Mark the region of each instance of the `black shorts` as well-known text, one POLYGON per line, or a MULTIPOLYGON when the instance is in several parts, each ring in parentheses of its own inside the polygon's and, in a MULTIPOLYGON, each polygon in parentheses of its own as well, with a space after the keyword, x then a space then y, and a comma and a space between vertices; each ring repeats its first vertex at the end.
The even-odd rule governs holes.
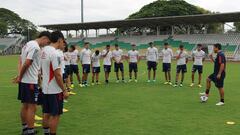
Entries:
POLYGON ((92 73, 100 73, 100 67, 93 67, 92 69, 92 73))
POLYGON ((119 69, 122 73, 124 71, 124 67, 123 63, 116 63, 115 61, 114 66, 114 70, 115 72, 119 72, 119 69))
POLYGON ((135 71, 133 72, 138 72, 138 67, 137 63, 129 63, 129 72, 135 71))
POLYGON ((167 72, 171 71, 171 63, 163 63, 162 68, 163 68, 163 72, 167 72))
POLYGON ((37 105, 43 105, 43 95, 42 90, 43 89, 39 88, 39 92, 37 105))
POLYGON ((63 93, 58 93, 60 94, 43 94, 43 113, 50 114, 51 116, 55 116, 60 115, 63 113, 63 93))
POLYGON ((90 64, 84 64, 82 65, 83 71, 83 73, 90 73, 90 66, 91 68, 90 64))
POLYGON ((157 70, 157 62, 149 61, 147 61, 148 70, 154 69, 152 70, 157 70))
POLYGON ((216 84, 214 85, 218 88, 223 88, 224 86, 224 82, 225 76, 224 72, 221 76, 220 79, 217 79, 217 75, 213 73, 214 74, 211 74, 208 78, 216 84))
POLYGON ((63 73, 63 77, 62 75, 63 79, 63 82, 66 83, 66 80, 68 77, 66 73, 63 73))
POLYGON ((195 73, 197 70, 200 75, 203 71, 203 66, 199 65, 193 65, 192 69, 192 73, 193 71, 195 73))
POLYGON ((186 64, 184 65, 177 65, 177 73, 181 73, 179 72, 186 73, 187 72, 187 68, 186 64))
POLYGON ((22 103, 37 104, 38 100, 39 91, 38 89, 38 85, 36 84, 20 83, 19 84, 19 89, 18 96, 18 100, 22 101, 20 102, 22 103))
POLYGON ((72 73, 78 74, 79 72, 79 70, 78 65, 70 65, 70 74, 74 74, 72 73))
POLYGON ((70 65, 65 65, 65 70, 64 68, 65 73, 67 76, 70 75, 71 71, 70 65))
POLYGON ((104 72, 106 72, 110 73, 111 71, 111 65, 104 65, 104 72))

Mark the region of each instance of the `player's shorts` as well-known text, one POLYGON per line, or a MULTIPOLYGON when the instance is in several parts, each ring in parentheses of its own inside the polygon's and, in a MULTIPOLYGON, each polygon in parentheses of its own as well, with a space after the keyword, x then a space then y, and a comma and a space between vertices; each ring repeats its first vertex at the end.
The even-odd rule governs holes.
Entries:
POLYGON ((163 63, 162 66, 163 72, 167 72, 171 71, 171 63, 163 63))
POLYGON ((70 65, 70 74, 74 74, 72 73, 78 74, 79 72, 79 70, 78 65, 70 65))
POLYGON ((110 73, 111 71, 111 65, 104 65, 104 72, 106 72, 110 73))
POLYGON ((63 93, 58 93, 60 94, 43 94, 43 113, 46 113, 52 115, 50 116, 54 116, 61 115, 63 112, 63 93))
POLYGON ((83 71, 83 73, 90 73, 90 68, 91 68, 90 64, 84 64, 82 65, 83 71))
POLYGON ((133 72, 138 72, 138 67, 137 63, 129 63, 129 72, 135 71, 133 72))
POLYGON ((38 90, 38 85, 36 84, 20 83, 19 82, 19 87, 18 100, 22 101, 20 102, 22 103, 37 104, 38 100, 39 91, 38 90))
POLYGON ((70 75, 71 71, 70 65, 65 65, 65 69, 64 70, 67 76, 70 75))
POLYGON ((223 88, 224 86, 225 73, 222 73, 221 78, 219 79, 217 79, 217 75, 213 73, 214 74, 211 74, 208 78, 216 84, 214 85, 218 88, 223 88))
POLYGON ((38 88, 39 92, 37 105, 43 105, 43 96, 42 89, 40 88, 38 88))
POLYGON ((181 73, 179 72, 186 73, 187 72, 187 68, 186 64, 184 65, 177 65, 177 73, 181 73))
POLYGON ((66 83, 66 80, 68 77, 66 73, 63 73, 63 77, 62 75, 63 79, 63 82, 66 83))
POLYGON ((122 73, 124 70, 124 68, 123 63, 116 63, 115 61, 114 66, 114 70, 115 72, 119 72, 119 69, 122 73))
POLYGON ((93 73, 100 73, 100 67, 93 67, 92 70, 93 73))
POLYGON ((191 71, 195 73, 197 70, 200 75, 203 71, 203 66, 201 65, 193 65, 192 69, 193 70, 191 71))
POLYGON ((157 70, 157 62, 149 61, 147 62, 148 70, 154 69, 152 70, 157 70))

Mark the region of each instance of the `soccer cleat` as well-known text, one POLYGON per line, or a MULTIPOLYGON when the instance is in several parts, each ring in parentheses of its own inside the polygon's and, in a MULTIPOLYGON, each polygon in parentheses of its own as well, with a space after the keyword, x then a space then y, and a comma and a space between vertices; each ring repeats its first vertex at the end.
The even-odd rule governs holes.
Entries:
POLYGON ((71 86, 72 90, 74 88, 74 84, 71 84, 70 88, 71 86))
POLYGON ((96 85, 94 84, 96 83, 91 83, 92 86, 96 85))
POLYGON ((190 87, 193 87, 194 85, 194 83, 192 83, 191 82, 190 87))
POLYGON ((34 127, 38 128, 36 127, 42 127, 42 124, 34 123, 34 127))
POLYGON ((157 80, 153 80, 154 84, 156 81, 157 80))
POLYGON ((83 87, 83 84, 79 84, 80 87, 83 87))
POLYGON ((178 86, 183 87, 183 84, 182 83, 178 86))
POLYGON ((70 90, 69 95, 76 95, 76 93, 75 93, 71 91, 70 90))
POLYGON ((63 113, 65 113, 69 111, 70 110, 68 110, 64 108, 63 109, 63 113))
POLYGON ((172 85, 172 82, 167 83, 170 85, 172 85))
POLYGON ((99 85, 102 83, 98 82, 95 84, 99 85))
POLYGON ((148 80, 147 83, 150 83, 152 81, 148 80))
POLYGON ((63 103, 68 103, 68 101, 66 100, 62 100, 65 102, 63 103))
POLYGON ((119 80, 117 80, 116 83, 119 83, 119 80))
POLYGON ((135 79, 135 83, 137 83, 139 81, 135 79))
POLYGON ((169 83, 169 82, 165 82, 164 85, 170 84, 169 83))
POLYGON ((224 102, 220 102, 215 105, 217 106, 223 106, 224 104, 224 102))
POLYGON ((43 118, 37 115, 36 114, 34 118, 36 121, 40 121, 44 119, 43 118))
POLYGON ((178 87, 178 84, 174 84, 173 87, 178 87))
POLYGON ((200 84, 197 86, 200 88, 202 88, 202 85, 200 84))
POLYGON ((131 79, 127 82, 132 82, 132 79, 131 79))

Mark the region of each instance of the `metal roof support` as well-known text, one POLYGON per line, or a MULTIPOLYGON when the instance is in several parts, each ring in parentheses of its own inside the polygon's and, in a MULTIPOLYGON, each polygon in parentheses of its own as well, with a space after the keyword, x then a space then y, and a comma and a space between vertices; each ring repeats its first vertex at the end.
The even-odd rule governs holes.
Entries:
POLYGON ((76 35, 75 35, 77 39, 78 35, 78 30, 74 30, 76 31, 76 35))
POLYGON ((66 30, 66 37, 67 39, 69 35, 69 31, 67 30, 66 30))
POLYGON ((157 36, 161 35, 160 34, 160 26, 157 26, 157 36))
POLYGON ((174 34, 175 29, 173 25, 171 27, 171 35, 175 35, 174 34))
POLYGON ((190 35, 190 25, 188 25, 187 28, 187 34, 190 35))

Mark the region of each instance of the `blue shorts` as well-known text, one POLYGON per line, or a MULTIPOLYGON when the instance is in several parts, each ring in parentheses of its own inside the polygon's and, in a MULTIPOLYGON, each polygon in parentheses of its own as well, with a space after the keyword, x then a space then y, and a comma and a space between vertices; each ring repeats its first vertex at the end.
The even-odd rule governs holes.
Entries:
POLYGON ((90 66, 91 68, 90 64, 84 64, 82 65, 83 71, 83 73, 90 73, 90 66))
POLYGON ((157 70, 157 62, 149 61, 147 62, 148 68, 148 70, 154 69, 152 70, 157 70))
POLYGON ((67 76, 70 75, 71 71, 70 65, 65 65, 65 70, 64 68, 65 73, 67 76))
POLYGON ((192 69, 192 73, 193 71, 195 73, 197 70, 200 75, 203 71, 203 66, 199 65, 193 65, 192 69))
POLYGON ((163 72, 167 72, 171 71, 171 63, 163 63, 162 68, 163 68, 163 72))
POLYGON ((106 72, 110 73, 111 71, 111 65, 104 65, 104 72, 106 72))
POLYGON ((219 78, 221 79, 217 79, 217 75, 213 73, 214 74, 211 74, 208 78, 216 84, 214 85, 218 88, 223 88, 224 86, 225 73, 222 73, 221 77, 219 78))
POLYGON ((138 72, 138 67, 137 63, 129 63, 129 72, 135 71, 133 72, 138 72))
POLYGON ((115 61, 114 66, 114 70, 115 72, 119 72, 119 69, 122 73, 124 70, 124 68, 123 63, 116 63, 115 61))
POLYGON ((100 67, 93 67, 92 69, 92 73, 100 73, 100 67))
POLYGON ((79 72, 79 70, 78 65, 70 65, 70 74, 74 74, 72 73, 78 74, 79 72))
POLYGON ((18 100, 22 101, 20 102, 22 103, 37 104, 38 100, 39 91, 38 89, 38 85, 36 84, 20 83, 19 84, 19 89, 18 96, 18 100))
POLYGON ((39 105, 43 105, 43 96, 42 89, 40 87, 39 89, 38 101, 37 104, 39 105))
POLYGON ((63 82, 66 83, 66 80, 68 77, 66 73, 63 73, 63 77, 62 75, 63 79, 63 82))
POLYGON ((179 72, 186 73, 187 72, 187 68, 186 64, 184 65, 177 65, 177 73, 181 73, 179 72))
POLYGON ((50 114, 51 116, 55 116, 60 115, 63 113, 63 93, 58 93, 60 94, 43 94, 43 113, 50 114))

